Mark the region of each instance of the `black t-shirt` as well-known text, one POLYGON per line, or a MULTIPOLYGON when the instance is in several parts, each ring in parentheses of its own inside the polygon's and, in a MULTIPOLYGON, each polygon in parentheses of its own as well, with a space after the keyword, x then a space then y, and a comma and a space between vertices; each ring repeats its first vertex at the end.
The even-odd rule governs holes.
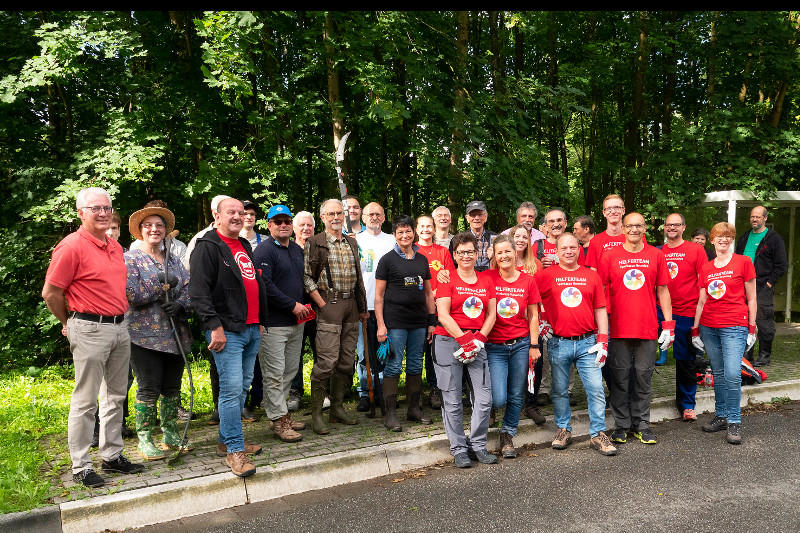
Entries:
POLYGON ((383 255, 379 262, 375 274, 376 280, 386 281, 386 289, 384 297, 384 319, 387 329, 413 329, 427 327, 427 311, 424 287, 424 281, 431 279, 428 261, 424 254, 417 252, 412 259, 403 258, 395 250, 383 255))

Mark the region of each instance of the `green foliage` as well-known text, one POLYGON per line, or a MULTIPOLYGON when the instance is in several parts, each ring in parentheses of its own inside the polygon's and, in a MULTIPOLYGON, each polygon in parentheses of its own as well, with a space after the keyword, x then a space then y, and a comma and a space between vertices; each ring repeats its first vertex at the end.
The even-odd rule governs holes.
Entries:
POLYGON ((76 225, 74 196, 85 185, 106 186, 123 218, 152 198, 167 200, 185 239, 209 223, 208 200, 217 193, 314 212, 323 199, 338 195, 334 167, 334 111, 351 133, 347 161, 349 192, 385 206, 388 220, 400 213, 418 215, 446 203, 457 213, 466 201, 479 197, 491 205, 489 227, 499 231, 510 225, 518 202, 533 199, 541 209, 561 205, 573 216, 587 212, 600 221, 599 201, 608 193, 621 193, 630 207, 656 220, 677 206, 691 207, 709 190, 743 188, 765 198, 774 190, 799 187, 798 12, 696 12, 692 11, 468 12, 466 55, 461 55, 456 31, 460 12, 438 11, 206 11, 2 11, 0 29, 6 37, 0 55, 0 169, 5 177, 0 187, 6 205, 0 224, 0 278, 5 299, 0 304, 0 365, 25 367, 67 357, 66 344, 39 297, 50 249, 76 225), (329 67, 338 75, 339 100, 331 101, 329 67))

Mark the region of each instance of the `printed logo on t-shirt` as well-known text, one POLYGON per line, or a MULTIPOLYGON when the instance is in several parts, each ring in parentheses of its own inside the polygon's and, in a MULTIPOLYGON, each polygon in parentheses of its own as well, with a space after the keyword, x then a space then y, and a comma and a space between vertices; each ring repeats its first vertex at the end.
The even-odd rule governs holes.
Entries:
POLYGON ((626 288, 630 290, 638 290, 644 285, 645 281, 645 277, 643 272, 639 270, 634 268, 627 271, 623 278, 623 282, 626 288))
POLYGON ((480 316, 483 310, 483 303, 478 297, 472 296, 467 298, 462 306, 462 313, 469 318, 476 318, 480 316))
POLYGON ((438 271, 442 269, 443 267, 442 263, 438 260, 433 260, 430 264, 429 266, 434 270, 438 272, 438 271))
POLYGON ((369 249, 363 251, 361 259, 362 272, 369 273, 373 271, 373 267, 375 263, 375 254, 373 249, 369 249))
POLYGON ((671 279, 674 279, 678 274, 679 268, 677 263, 668 260, 667 265, 669 273, 671 279))
POLYGON ((514 298, 506 297, 499 300, 497 306, 497 311, 498 315, 505 319, 509 319, 517 315, 519 311, 519 304, 514 298))
POLYGON ((725 295, 726 291, 726 287, 725 283, 721 280, 714 280, 709 283, 707 291, 710 296, 715 299, 720 299, 725 295))
POLYGON ((561 302, 566 306, 572 308, 576 307, 580 305, 582 301, 582 293, 577 288, 573 287, 567 287, 561 291, 561 302))
POLYGON ((255 271, 254 266, 252 262, 246 252, 241 251, 236 253, 234 257, 244 279, 253 280, 255 279, 255 271))

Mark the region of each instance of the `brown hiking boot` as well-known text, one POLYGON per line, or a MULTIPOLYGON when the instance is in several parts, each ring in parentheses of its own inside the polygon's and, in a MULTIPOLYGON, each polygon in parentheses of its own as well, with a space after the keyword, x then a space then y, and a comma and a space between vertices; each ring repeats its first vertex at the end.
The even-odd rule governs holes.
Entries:
POLYGON ((226 463, 231 469, 232 473, 239 477, 246 477, 255 473, 256 469, 250 458, 244 451, 240 452, 236 452, 227 454, 226 463))
POLYGON ((557 449, 566 449, 572 442, 571 436, 571 432, 564 428, 559 428, 552 442, 552 448, 557 449))
POLYGON ((542 415, 539 409, 535 404, 531 404, 524 407, 522 413, 533 421, 537 425, 543 425, 546 421, 545 415, 542 415))
POLYGON ((591 439, 590 444, 591 447, 597 450, 603 455, 609 456, 613 456, 617 454, 617 449, 611 442, 609 438, 605 433, 601 431, 596 436, 591 439))
POLYGON ((291 421, 287 412, 287 414, 272 422, 272 429, 276 438, 285 442, 297 442, 302 440, 303 436, 291 427, 291 421))
POLYGON ((501 453, 504 458, 516 458, 516 453, 515 448, 513 444, 512 437, 508 433, 502 432, 500 434, 500 439, 501 453))
MULTIPOLYGON (((290 413, 286 415, 290 418, 289 419, 291 425, 291 429, 298 431, 305 430, 307 426, 305 422, 291 420, 291 415, 290 413)), ((274 421, 270 420, 269 423, 269 428, 273 430, 274 421)))
MULTIPOLYGON (((244 453, 251 455, 258 455, 262 453, 262 448, 259 444, 248 443, 246 440, 244 444, 245 448, 244 453)), ((216 455, 219 457, 226 457, 228 454, 226 445, 222 443, 218 443, 216 451, 216 455)))

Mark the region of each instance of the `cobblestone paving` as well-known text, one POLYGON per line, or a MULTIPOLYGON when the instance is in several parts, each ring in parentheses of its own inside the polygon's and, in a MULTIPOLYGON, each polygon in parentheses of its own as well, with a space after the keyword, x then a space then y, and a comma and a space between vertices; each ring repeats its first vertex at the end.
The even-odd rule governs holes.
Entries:
MULTIPOLYGON (((243 424, 246 441, 262 445, 263 453, 253 457, 256 468, 263 469, 283 462, 441 434, 444 432, 440 414, 431 411, 424 393, 426 415, 434 415, 433 424, 427 426, 405 422, 406 400, 402 397, 398 411, 404 430, 398 434, 385 430, 379 409, 377 418, 370 419, 355 410, 355 401, 346 402, 345 407, 357 416, 360 423, 354 426, 331 424, 331 434, 320 436, 311 431, 310 411, 307 406, 292 415, 293 419, 305 421, 309 428, 303 431, 303 440, 296 443, 284 443, 274 438, 261 409, 257 412, 263 418, 256 422, 243 424)), ((88 489, 73 483, 66 446, 66 435, 56 437, 44 446, 64 451, 56 455, 44 473, 50 479, 54 489, 53 503, 57 503, 148 487, 215 474, 231 472, 224 459, 216 456, 218 426, 208 425, 210 413, 201 413, 199 419, 191 423, 189 432, 190 442, 196 448, 170 465, 164 460, 146 462, 146 472, 138 475, 104 475, 108 484, 100 489, 88 489)), ((780 381, 800 378, 800 326, 778 324, 780 338, 776 339, 772 364, 766 368, 770 381, 780 381), (779 357, 780 352, 787 356, 779 357)), ((653 397, 672 397, 674 393, 675 367, 671 358, 666 366, 658 367, 653 377, 653 397)), ((136 452, 137 440, 136 436, 125 440, 125 455, 134 462, 142 461, 136 452)), ((586 409, 586 399, 578 378, 573 393, 580 404, 574 410, 586 409)), ((94 449, 91 456, 99 473, 100 459, 94 449)), ((541 408, 544 415, 552 415, 552 405, 541 408)), ((497 421, 502 420, 502 410, 497 413, 497 421)), ((465 424, 470 420, 465 412, 465 424)))

